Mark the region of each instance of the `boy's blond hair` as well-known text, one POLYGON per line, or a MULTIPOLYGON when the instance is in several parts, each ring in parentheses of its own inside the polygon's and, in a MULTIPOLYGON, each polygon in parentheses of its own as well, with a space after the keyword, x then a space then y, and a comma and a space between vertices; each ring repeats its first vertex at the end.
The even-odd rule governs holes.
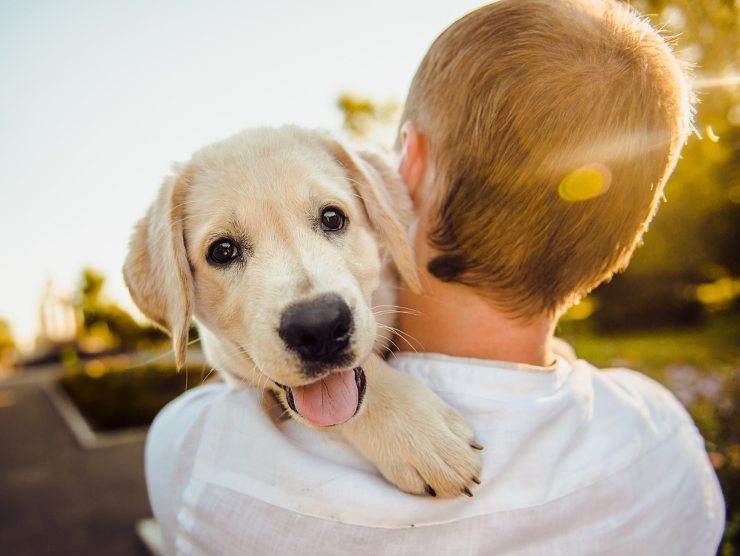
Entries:
POLYGON ((616 2, 580 0, 502 0, 471 13, 452 25, 436 40, 422 62, 411 85, 402 121, 412 120, 428 141, 438 195, 429 241, 436 251, 427 269, 441 280, 470 286, 509 313, 525 319, 543 313, 556 315, 618 270, 623 269, 651 219, 691 126, 691 94, 683 69, 661 37, 629 8, 616 2))

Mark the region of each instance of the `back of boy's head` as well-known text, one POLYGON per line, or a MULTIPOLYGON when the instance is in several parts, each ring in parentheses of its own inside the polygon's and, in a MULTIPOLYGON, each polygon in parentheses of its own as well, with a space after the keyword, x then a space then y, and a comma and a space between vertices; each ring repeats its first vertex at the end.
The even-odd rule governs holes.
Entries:
POLYGON ((429 241, 435 252, 427 269, 440 280, 471 286, 510 314, 524 319, 543 313, 556 315, 625 265, 652 217, 690 128, 692 96, 681 66, 659 34, 627 7, 607 0, 502 0, 471 13, 448 28, 430 48, 411 85, 403 120, 411 120, 427 138, 438 192, 429 241))

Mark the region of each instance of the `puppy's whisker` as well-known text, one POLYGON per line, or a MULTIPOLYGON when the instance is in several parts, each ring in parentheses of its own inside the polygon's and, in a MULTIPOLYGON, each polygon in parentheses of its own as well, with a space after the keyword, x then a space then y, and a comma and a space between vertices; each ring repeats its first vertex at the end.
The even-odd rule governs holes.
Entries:
POLYGON ((385 308, 401 310, 406 311, 411 313, 422 314, 422 312, 418 310, 411 308, 399 305, 389 304, 379 304, 372 307, 374 309, 378 309, 385 308))
POLYGON ((392 335, 388 336, 379 332, 378 331, 377 336, 389 343, 393 345, 398 349, 398 345, 394 342, 394 336, 392 335))
MULTIPOLYGON (((263 373, 253 361, 246 349, 237 343, 235 352, 244 355, 251 363, 251 367, 250 372, 256 376, 257 387, 262 390, 266 390, 269 389, 271 380, 268 376, 263 373)), ((238 377, 241 382, 249 386, 248 378, 240 374, 238 377)))
POLYGON ((202 379, 201 384, 204 384, 215 371, 216 373, 216 369, 213 367, 210 368, 210 369, 202 379))
POLYGON ((384 310, 380 311, 373 311, 373 314, 377 316, 388 314, 407 314, 415 316, 418 316, 422 313, 418 312, 411 311, 395 310, 384 310))
POLYGON ((380 334, 377 334, 388 343, 394 346, 395 350, 396 351, 400 351, 400 349, 398 345, 390 338, 380 334))
POLYGON ((267 390, 262 390, 260 402, 263 407, 269 411, 273 411, 277 408, 281 409, 281 411, 277 416, 278 419, 283 419, 287 414, 289 417, 289 414, 285 407, 276 396, 271 395, 271 393, 267 390))
POLYGON ((417 339, 407 333, 401 331, 395 328, 396 335, 407 344, 412 351, 418 352, 418 349, 423 349, 422 343, 417 339))
POLYGON ((277 414, 277 419, 281 420, 287 417, 291 417, 291 413, 281 400, 277 395, 272 395, 271 391, 264 389, 266 390, 262 390, 261 403, 266 410, 271 411, 277 408, 281 409, 281 413, 277 414))
POLYGON ((420 341, 415 338, 411 335, 402 331, 397 328, 388 325, 378 324, 378 326, 384 329, 389 331, 402 340, 409 346, 409 348, 415 352, 419 351, 412 342, 414 342, 421 348, 423 347, 420 341))
POLYGON ((162 359, 174 355, 174 349, 169 349, 161 354, 154 356, 134 365, 127 367, 130 369, 135 369, 147 366, 153 363, 162 359))
POLYGON ((255 366, 252 371, 257 373, 257 378, 258 386, 260 389, 267 390, 269 387, 269 381, 268 377, 263 374, 265 373, 260 372, 255 366))

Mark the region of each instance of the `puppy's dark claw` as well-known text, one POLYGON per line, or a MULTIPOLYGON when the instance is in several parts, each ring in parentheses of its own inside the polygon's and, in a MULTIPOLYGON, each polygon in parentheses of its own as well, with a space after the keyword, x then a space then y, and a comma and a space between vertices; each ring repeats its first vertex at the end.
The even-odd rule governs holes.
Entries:
POLYGON ((436 492, 431 485, 427 484, 425 486, 425 490, 427 494, 433 497, 436 497, 436 492))
POLYGON ((473 448, 477 450, 483 450, 484 448, 484 447, 474 440, 472 441, 470 441, 469 445, 473 448))
POLYGON ((472 481, 478 485, 482 484, 479 478, 474 476, 473 478, 472 476, 472 481))
POLYGON ((464 494, 467 496, 472 498, 473 496, 473 494, 467 487, 463 487, 462 492, 464 494))

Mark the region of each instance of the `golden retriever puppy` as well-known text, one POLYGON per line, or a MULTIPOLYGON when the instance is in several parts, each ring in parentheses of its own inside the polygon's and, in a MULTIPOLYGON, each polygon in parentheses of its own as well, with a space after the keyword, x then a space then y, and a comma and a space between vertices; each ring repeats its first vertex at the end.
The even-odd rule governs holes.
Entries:
POLYGON ((393 320, 392 306, 399 273, 412 288, 420 289, 407 234, 412 205, 396 173, 377 155, 351 152, 327 135, 293 127, 248 130, 203 149, 165 181, 154 203, 135 229, 123 273, 132 297, 144 313, 172 335, 178 367, 184 363, 191 317, 196 319, 207 360, 233 385, 270 389, 292 416, 314 427, 335 427, 351 445, 376 465, 385 478, 409 493, 444 496, 471 495, 469 488, 477 480, 480 462, 472 430, 462 417, 416 379, 390 368, 378 354, 385 351, 389 340, 378 334, 378 326, 389 326, 393 320))

